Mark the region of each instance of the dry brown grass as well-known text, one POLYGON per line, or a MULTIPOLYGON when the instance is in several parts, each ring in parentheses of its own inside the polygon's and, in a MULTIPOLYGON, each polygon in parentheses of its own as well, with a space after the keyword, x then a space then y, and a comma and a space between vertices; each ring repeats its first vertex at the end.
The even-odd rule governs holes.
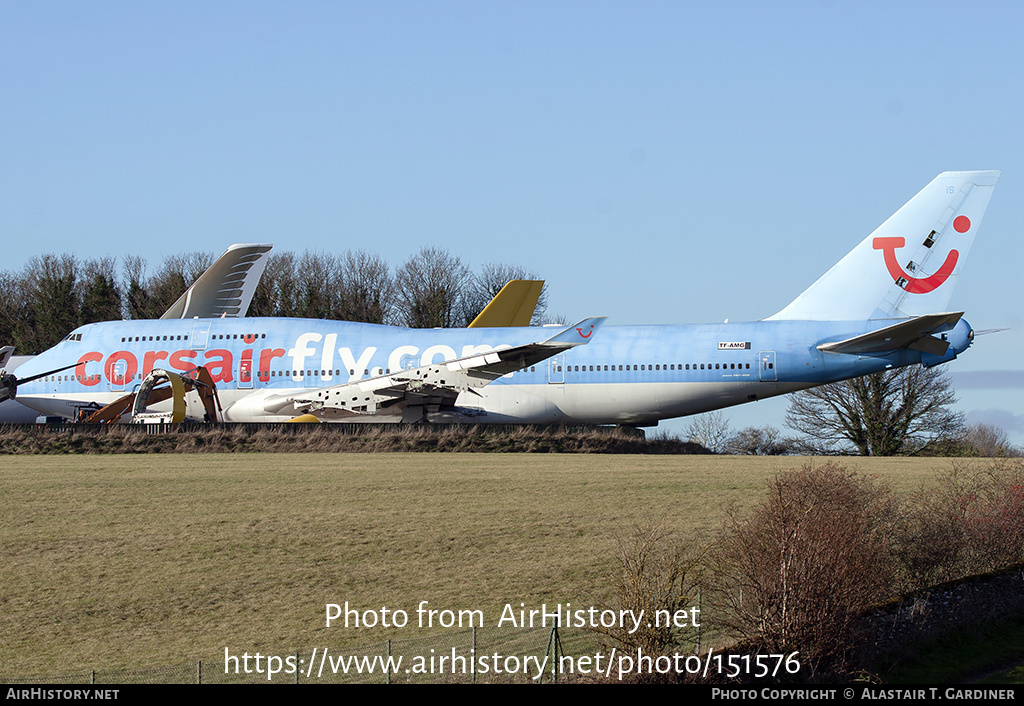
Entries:
MULTIPOLYGON (((493 625, 504 603, 598 605, 611 597, 617 541, 633 525, 660 520, 667 530, 683 532, 720 526, 728 505, 750 506, 773 474, 803 462, 794 458, 484 454, 276 454, 8 456, 0 459, 0 490, 5 503, 0 519, 0 675, 53 675, 75 670, 222 660, 224 649, 285 653, 326 645, 363 644, 395 632, 324 627, 324 604, 349 602, 364 609, 385 606, 413 611, 421 599, 438 608, 479 608, 493 625)), ((942 460, 902 459, 857 460, 859 471, 887 476, 897 488, 917 488, 942 470, 942 460)), ((423 632, 408 627, 399 637, 421 637, 423 632)))

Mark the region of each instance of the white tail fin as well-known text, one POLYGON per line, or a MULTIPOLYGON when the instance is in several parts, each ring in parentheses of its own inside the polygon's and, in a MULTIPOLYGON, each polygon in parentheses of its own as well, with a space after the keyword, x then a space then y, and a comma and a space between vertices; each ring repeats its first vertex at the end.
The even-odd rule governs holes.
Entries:
POLYGON ((160 318, 164 319, 209 318, 229 317, 234 318, 245 317, 258 284, 268 261, 271 244, 232 244, 181 296, 160 318))
POLYGON ((944 172, 938 176, 847 255, 785 308, 768 319, 773 320, 855 320, 912 317, 945 310, 965 259, 973 243, 1000 171, 974 171, 970 172, 944 172))

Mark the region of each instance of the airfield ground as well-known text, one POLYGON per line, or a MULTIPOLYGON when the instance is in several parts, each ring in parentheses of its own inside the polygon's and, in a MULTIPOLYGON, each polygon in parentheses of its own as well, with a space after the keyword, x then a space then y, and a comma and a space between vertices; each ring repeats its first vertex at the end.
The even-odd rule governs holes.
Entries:
MULTIPOLYGON (((325 628, 325 603, 339 603, 379 611, 384 606, 413 613, 422 600, 437 609, 479 609, 493 624, 506 603, 530 607, 568 602, 580 607, 603 604, 612 593, 617 541, 628 536, 632 525, 656 522, 683 535, 718 528, 731 508, 741 510, 761 498, 765 480, 780 471, 822 461, 791 457, 748 457, 516 454, 277 454, 14 456, 0 458, 0 636, 0 676, 53 674, 201 660, 223 664, 225 650, 287 654, 321 645, 345 646, 395 636, 395 630, 325 628)), ((897 490, 914 491, 950 469, 949 459, 849 459, 847 467, 884 478, 897 490)), ((407 626, 405 636, 424 632, 407 626)))

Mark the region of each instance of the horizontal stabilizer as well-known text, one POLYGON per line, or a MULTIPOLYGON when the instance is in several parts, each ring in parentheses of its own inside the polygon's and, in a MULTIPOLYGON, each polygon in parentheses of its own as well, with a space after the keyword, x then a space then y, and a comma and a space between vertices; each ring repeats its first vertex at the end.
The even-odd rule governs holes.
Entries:
POLYGON ((817 345, 818 350, 831 353, 839 353, 859 355, 870 355, 908 348, 938 356, 945 355, 950 343, 930 335, 940 329, 944 331, 952 329, 964 314, 961 312, 932 314, 916 317, 878 330, 841 341, 817 345))

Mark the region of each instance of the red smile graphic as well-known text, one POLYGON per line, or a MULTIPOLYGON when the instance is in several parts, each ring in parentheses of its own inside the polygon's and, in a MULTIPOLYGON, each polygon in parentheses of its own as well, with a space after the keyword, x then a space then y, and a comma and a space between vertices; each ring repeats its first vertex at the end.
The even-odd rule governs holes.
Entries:
POLYGON ((873 240, 873 248, 883 251, 885 264, 890 274, 896 282, 904 281, 903 288, 909 293, 928 293, 941 286, 952 273, 957 263, 959 255, 958 250, 951 250, 942 264, 934 274, 926 278, 914 278, 905 272, 899 264, 896 257, 896 249, 904 246, 906 240, 901 237, 880 237, 873 240))
MULTIPOLYGON (((928 293, 941 286, 952 273, 957 263, 960 253, 954 249, 950 250, 944 262, 934 274, 926 278, 913 278, 902 269, 896 258, 896 249, 903 247, 905 243, 905 239, 901 237, 880 237, 874 239, 872 244, 874 249, 883 251, 884 259, 887 268, 896 283, 901 286, 909 293, 928 293)), ((973 225, 967 216, 961 215, 953 220, 953 229, 958 233, 966 233, 973 225)))
POLYGON ((580 336, 585 339, 590 337, 592 335, 593 331, 593 325, 591 325, 590 328, 591 330, 584 334, 582 329, 580 328, 576 328, 577 331, 580 336))

